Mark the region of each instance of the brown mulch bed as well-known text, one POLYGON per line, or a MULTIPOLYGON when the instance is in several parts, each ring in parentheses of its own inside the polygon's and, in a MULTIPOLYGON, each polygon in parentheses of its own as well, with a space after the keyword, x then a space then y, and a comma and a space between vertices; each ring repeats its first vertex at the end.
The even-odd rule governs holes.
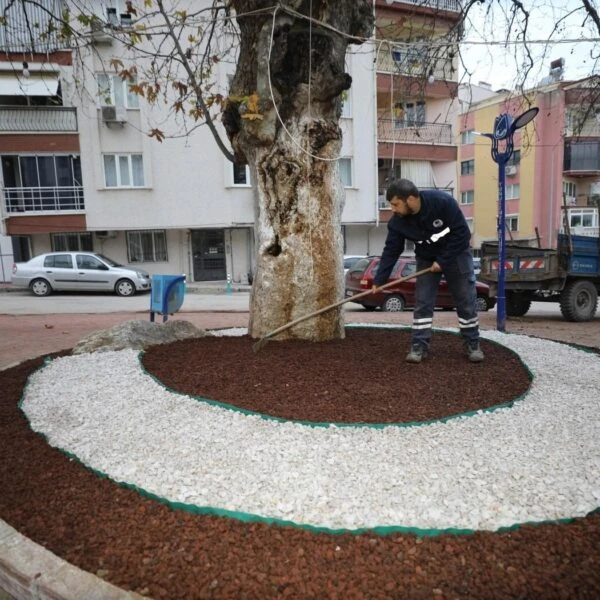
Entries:
MULTIPOLYGON (((28 374, 43 361, 37 358, 0 373, 0 517, 24 534, 71 563, 122 588, 158 598, 500 598, 600 598, 600 513, 566 523, 525 526, 509 532, 425 537, 396 533, 384 536, 367 533, 335 535, 257 523, 249 524, 223 517, 195 515, 175 510, 100 478, 45 443, 44 439, 31 431, 17 405, 28 374)), ((439 418, 511 400, 528 389, 529 375, 512 353, 487 341, 482 344, 487 361, 474 365, 466 362, 459 337, 436 333, 430 356, 424 364, 409 367, 404 361, 409 333, 371 329, 349 331, 346 340, 323 344, 272 341, 255 355, 249 338, 207 338, 154 347, 144 357, 144 366, 170 388, 281 417, 314 421, 357 422, 404 422, 439 418)))

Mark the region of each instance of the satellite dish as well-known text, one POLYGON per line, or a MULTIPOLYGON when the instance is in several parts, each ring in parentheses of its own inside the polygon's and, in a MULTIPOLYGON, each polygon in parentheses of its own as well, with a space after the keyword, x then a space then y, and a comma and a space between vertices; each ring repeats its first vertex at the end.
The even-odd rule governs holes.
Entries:
POLYGON ((511 128, 512 132, 523 127, 535 118, 539 111, 539 107, 534 107, 519 115, 513 122, 511 128))

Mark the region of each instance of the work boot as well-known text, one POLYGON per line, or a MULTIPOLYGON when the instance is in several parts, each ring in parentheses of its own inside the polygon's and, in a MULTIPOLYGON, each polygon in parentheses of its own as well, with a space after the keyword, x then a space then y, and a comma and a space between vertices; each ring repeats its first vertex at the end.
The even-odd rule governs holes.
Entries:
POLYGON ((420 363, 423 359, 427 357, 427 349, 424 345, 417 343, 413 343, 409 352, 406 357, 406 362, 413 363, 420 363))
POLYGON ((484 355, 481 349, 478 340, 473 342, 467 342, 466 347, 467 357, 470 362, 482 362, 484 359, 484 355))

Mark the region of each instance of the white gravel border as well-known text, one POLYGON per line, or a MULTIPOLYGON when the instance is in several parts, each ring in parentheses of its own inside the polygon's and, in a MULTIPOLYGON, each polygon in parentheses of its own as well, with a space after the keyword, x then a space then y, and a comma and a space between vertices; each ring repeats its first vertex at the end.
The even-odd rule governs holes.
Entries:
POLYGON ((583 516, 600 506, 600 356, 564 344, 520 335, 482 330, 482 336, 516 351, 535 376, 530 392, 512 407, 414 427, 316 427, 247 415, 170 392, 142 370, 137 352, 129 350, 64 357, 55 360, 31 376, 21 405, 34 430, 46 435, 50 444, 78 457, 84 464, 120 482, 126 482, 169 501, 250 514, 331 529, 395 527, 435 530, 445 529, 492 530, 517 524, 583 516))

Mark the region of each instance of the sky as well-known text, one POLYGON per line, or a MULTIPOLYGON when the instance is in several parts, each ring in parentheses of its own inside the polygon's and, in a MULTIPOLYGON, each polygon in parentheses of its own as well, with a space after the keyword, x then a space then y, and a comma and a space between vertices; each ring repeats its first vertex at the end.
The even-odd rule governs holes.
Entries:
MULTIPOLYGON (((529 74, 525 83, 526 88, 536 86, 549 72, 550 62, 560 58, 564 59, 564 80, 580 79, 594 73, 600 73, 600 34, 592 21, 582 27, 585 15, 584 10, 575 10, 582 6, 581 0, 523 0, 523 4, 531 11, 526 39, 530 42, 541 41, 545 43, 530 43, 529 48, 534 60, 534 67, 529 74), (579 40, 575 43, 561 43, 569 39, 579 40), (553 32, 553 27, 560 21, 559 29, 553 32)), ((508 20, 504 10, 512 3, 508 0, 488 0, 475 6, 470 14, 470 23, 465 32, 465 38, 461 45, 464 66, 472 73, 471 83, 476 84, 482 81, 489 83, 494 91, 501 88, 514 89, 520 67, 524 60, 524 43, 506 44, 508 20)), ((523 28, 517 21, 510 31, 510 39, 514 41, 523 28)), ((597 0, 592 0, 593 4, 599 9, 597 0)), ((461 68, 460 75, 465 74, 465 70, 461 68)))

